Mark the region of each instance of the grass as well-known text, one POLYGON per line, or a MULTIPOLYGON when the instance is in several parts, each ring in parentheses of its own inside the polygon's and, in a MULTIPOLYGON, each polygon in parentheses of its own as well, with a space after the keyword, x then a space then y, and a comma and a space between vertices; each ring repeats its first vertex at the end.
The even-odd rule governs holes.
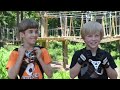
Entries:
POLYGON ((115 62, 118 68, 120 68, 120 59, 118 57, 116 61, 115 59, 115 62))
MULTIPOLYGON (((53 73, 53 77, 51 78, 50 79, 70 79, 69 70, 68 71, 64 70, 57 70, 59 71, 54 71, 53 73)), ((45 73, 44 77, 45 75, 45 79, 49 79, 49 78, 47 77, 45 73)))

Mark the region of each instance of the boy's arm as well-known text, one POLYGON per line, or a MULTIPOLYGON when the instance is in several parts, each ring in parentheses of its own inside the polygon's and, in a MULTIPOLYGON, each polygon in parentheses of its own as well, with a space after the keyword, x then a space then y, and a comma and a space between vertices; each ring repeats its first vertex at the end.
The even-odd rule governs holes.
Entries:
POLYGON ((75 66, 74 65, 71 69, 70 67, 70 76, 73 80, 77 75, 78 77, 79 71, 80 73, 81 65, 79 63, 76 63, 75 66))
POLYGON ((117 79, 117 75, 118 77, 117 73, 115 69, 117 67, 112 56, 108 53, 107 52, 108 56, 107 54, 108 58, 107 56, 103 61, 103 66, 105 67, 107 74, 110 79, 117 79))
MULTIPOLYGON (((12 67, 11 65, 8 69, 8 75, 10 79, 15 79, 19 72, 20 67, 22 63, 23 57, 24 57, 25 49, 22 47, 21 46, 18 50, 18 53, 20 53, 16 55, 19 57, 16 57, 15 53, 12 53, 10 56, 10 62, 13 62, 11 63, 15 62, 14 63, 12 67), (15 57, 17 58, 12 58, 15 57)), ((14 52, 15 52, 15 51, 14 50, 14 52)))
POLYGON ((117 75, 118 77, 116 70, 111 68, 111 66, 110 66, 107 68, 106 69, 107 74, 110 79, 117 79, 117 75))
POLYGON ((75 54, 73 56, 70 68, 70 76, 73 80, 77 75, 78 77, 79 71, 80 73, 81 65, 87 60, 87 56, 86 53, 88 52, 85 52, 81 54, 80 53, 78 50, 76 53, 75 51, 75 54))
POLYGON ((15 64, 14 63, 14 67, 13 65, 12 67, 8 69, 8 75, 10 79, 15 79, 19 72, 19 71, 22 61, 23 58, 20 56, 19 56, 15 64))
POLYGON ((43 70, 48 77, 51 78, 53 73, 52 68, 50 64, 49 62, 49 64, 45 64, 45 62, 41 59, 43 58, 40 58, 38 59, 43 69, 43 70))
POLYGON ((53 75, 53 73, 51 65, 51 58, 48 52, 45 48, 42 49, 36 48, 37 58, 41 65, 43 69, 43 70, 50 79, 53 75))

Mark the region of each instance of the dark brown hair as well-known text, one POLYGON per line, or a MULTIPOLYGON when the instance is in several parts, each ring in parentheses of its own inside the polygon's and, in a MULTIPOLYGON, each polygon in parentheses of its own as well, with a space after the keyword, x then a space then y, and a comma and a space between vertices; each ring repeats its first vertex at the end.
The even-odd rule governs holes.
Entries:
POLYGON ((28 29, 34 28, 38 29, 39 25, 35 20, 31 19, 25 19, 21 21, 22 22, 18 24, 18 31, 21 32, 22 32, 28 29))

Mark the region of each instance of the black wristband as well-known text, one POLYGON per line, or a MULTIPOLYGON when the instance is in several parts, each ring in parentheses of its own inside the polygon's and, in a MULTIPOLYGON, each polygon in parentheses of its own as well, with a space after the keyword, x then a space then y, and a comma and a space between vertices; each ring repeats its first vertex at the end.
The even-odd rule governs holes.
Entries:
POLYGON ((78 57, 78 62, 81 66, 83 63, 83 61, 79 58, 78 57))

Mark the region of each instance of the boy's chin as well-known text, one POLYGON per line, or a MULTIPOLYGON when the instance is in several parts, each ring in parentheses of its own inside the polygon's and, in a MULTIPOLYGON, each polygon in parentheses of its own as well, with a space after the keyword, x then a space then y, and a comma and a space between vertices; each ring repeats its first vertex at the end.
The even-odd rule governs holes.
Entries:
POLYGON ((92 46, 89 48, 94 49, 98 48, 98 46, 92 46))
POLYGON ((93 49, 98 48, 98 45, 89 45, 86 47, 93 49))
POLYGON ((31 45, 35 45, 35 43, 30 43, 31 45))

